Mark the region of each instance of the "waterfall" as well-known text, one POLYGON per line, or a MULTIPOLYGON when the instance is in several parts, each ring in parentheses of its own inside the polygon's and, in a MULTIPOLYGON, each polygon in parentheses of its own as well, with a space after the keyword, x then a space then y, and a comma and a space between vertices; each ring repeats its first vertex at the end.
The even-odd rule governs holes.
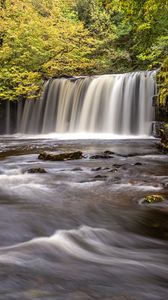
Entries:
MULTIPOLYGON (((35 134, 58 133, 106 133, 120 135, 151 135, 151 126, 154 115, 154 109, 152 106, 152 99, 156 89, 155 78, 155 72, 140 72, 97 76, 64 78, 50 79, 45 85, 44 92, 42 98, 36 101, 28 100, 23 104, 18 102, 16 121, 16 131, 22 133, 35 134)), ((9 127, 8 123, 10 119, 9 115, 10 111, 8 107, 7 123, 6 127, 9 133, 9 127)))

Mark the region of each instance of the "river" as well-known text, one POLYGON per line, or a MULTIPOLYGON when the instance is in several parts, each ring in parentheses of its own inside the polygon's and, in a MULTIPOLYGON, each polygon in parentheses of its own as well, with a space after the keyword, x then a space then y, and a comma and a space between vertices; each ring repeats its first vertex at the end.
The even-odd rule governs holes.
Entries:
POLYGON ((129 140, 64 140, 44 137, 30 138, 10 136, 0 136, 0 145, 0 299, 5 300, 51 299, 66 300, 154 300, 167 299, 168 293, 168 216, 168 200, 161 203, 149 205, 143 204, 143 199, 146 195, 159 193, 168 199, 168 156, 158 153, 155 139, 129 140), (44 150, 60 152, 81 150, 85 156, 79 160, 54 162, 38 160, 38 153, 44 150), (26 172, 31 168, 45 168, 47 173, 41 174, 33 174, 26 172), (107 159, 103 158, 104 151, 111 151, 111 158, 107 159), (94 160, 90 158, 98 154, 103 156, 94 160))

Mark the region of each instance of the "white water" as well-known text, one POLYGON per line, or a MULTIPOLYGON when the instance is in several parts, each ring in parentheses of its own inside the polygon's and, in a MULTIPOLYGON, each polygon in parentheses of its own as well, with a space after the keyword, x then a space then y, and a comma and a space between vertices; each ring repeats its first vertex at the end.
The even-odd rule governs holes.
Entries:
POLYGON ((136 235, 132 235, 125 237, 119 233, 109 231, 102 228, 92 228, 88 226, 82 226, 78 229, 64 230, 59 230, 49 237, 39 237, 26 242, 6 247, 0 247, 0 261, 17 264, 19 258, 19 264, 25 264, 26 257, 30 261, 30 259, 27 252, 25 257, 24 250, 32 249, 32 245, 36 247, 40 245, 44 247, 48 247, 48 251, 53 249, 49 247, 60 249, 70 255, 79 259, 101 264, 105 264, 115 266, 122 266, 126 265, 131 266, 138 266, 154 273, 158 270, 165 274, 168 273, 166 266, 163 263, 158 266, 157 264, 153 264, 152 259, 158 259, 158 254, 150 254, 148 247, 154 246, 156 247, 162 245, 162 242, 147 238, 142 240, 145 245, 143 252, 136 247, 140 246, 142 239, 136 235), (123 241, 127 245, 127 249, 123 249, 123 241), (134 237, 135 241, 132 240, 134 237), (134 250, 131 248, 135 247, 134 250))
MULTIPOLYGON (((151 126, 154 115, 154 110, 152 106, 152 98, 155 92, 155 80, 154 78, 155 72, 137 72, 135 73, 113 75, 107 75, 79 78, 62 78, 50 80, 46 83, 42 99, 37 101, 26 101, 25 105, 18 103, 16 114, 16 127, 15 132, 25 134, 41 134, 45 135, 50 133, 72 135, 76 134, 78 138, 89 137, 89 135, 98 135, 126 137, 132 136, 147 137, 151 134, 151 126)), ((7 116, 6 133, 10 133, 10 129, 13 125, 9 124, 10 120, 9 116, 10 112, 8 107, 7 116)))

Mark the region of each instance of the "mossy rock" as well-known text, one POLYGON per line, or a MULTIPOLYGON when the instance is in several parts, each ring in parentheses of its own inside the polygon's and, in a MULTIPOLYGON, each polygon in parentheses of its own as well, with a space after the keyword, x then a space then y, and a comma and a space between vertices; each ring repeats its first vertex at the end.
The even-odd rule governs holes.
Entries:
POLYGON ((146 203, 151 204, 160 202, 164 201, 164 200, 163 196, 159 195, 160 194, 157 194, 153 195, 149 195, 144 198, 144 203, 146 203))
POLYGON ((43 152, 39 154, 38 159, 45 160, 56 161, 60 161, 73 160, 80 159, 84 156, 82 156, 82 152, 80 151, 75 151, 77 152, 63 153, 59 154, 55 154, 51 153, 43 152))

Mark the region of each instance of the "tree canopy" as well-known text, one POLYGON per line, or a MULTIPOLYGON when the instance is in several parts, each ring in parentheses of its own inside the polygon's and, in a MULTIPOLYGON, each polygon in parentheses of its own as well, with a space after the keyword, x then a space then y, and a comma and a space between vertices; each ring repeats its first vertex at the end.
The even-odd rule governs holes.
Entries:
POLYGON ((97 74, 132 71, 137 70, 155 69, 160 68, 164 63, 164 73, 168 55, 168 0, 131 0, 127 1, 123 0, 1 0, 0 37, 0 99, 5 100, 34 99, 38 97, 40 88, 42 81, 46 78, 63 74, 72 75, 97 74))

